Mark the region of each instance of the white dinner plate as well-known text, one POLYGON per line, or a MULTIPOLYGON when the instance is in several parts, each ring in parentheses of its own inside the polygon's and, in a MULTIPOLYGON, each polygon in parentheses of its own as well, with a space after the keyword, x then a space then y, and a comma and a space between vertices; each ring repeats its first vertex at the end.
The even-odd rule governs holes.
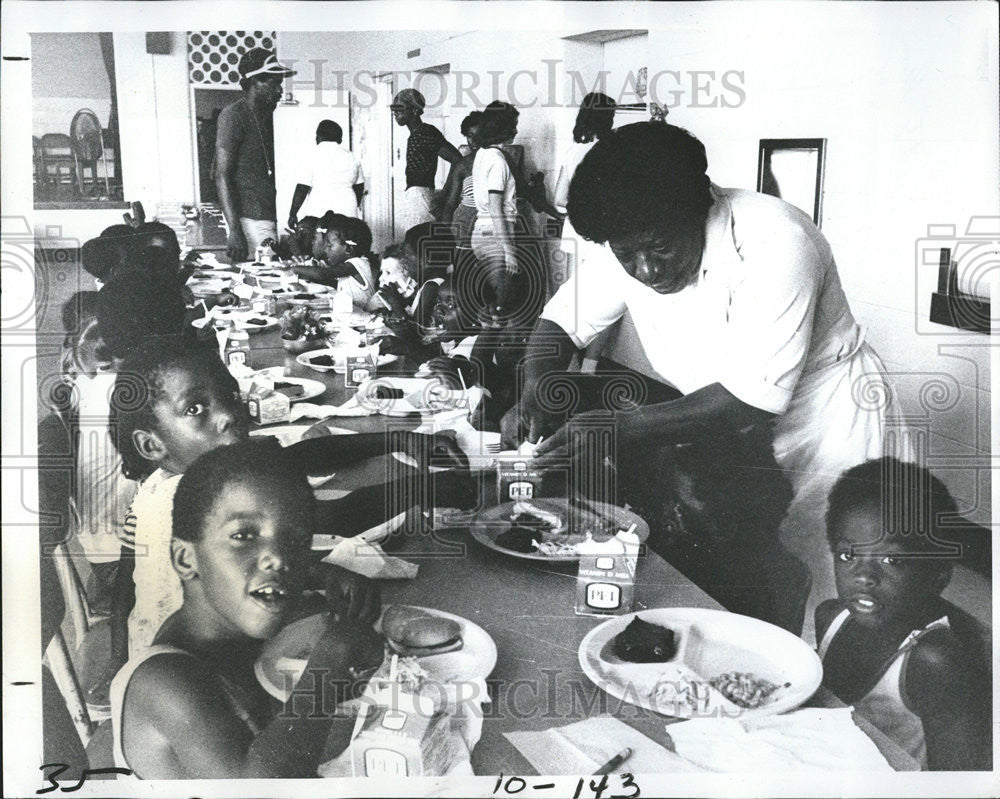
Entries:
POLYGON ((358 403, 364 407, 374 408, 382 415, 400 417, 416 414, 425 415, 460 409, 467 400, 466 393, 461 390, 450 390, 444 382, 435 377, 427 378, 418 378, 391 376, 381 376, 361 384, 356 395, 358 403), (404 393, 402 397, 380 399, 376 396, 379 386, 404 393))
MULTIPOLYGON (((278 325, 278 318, 246 311, 242 311, 238 313, 218 314, 213 315, 213 321, 230 322, 238 329, 253 333, 261 332, 272 329, 278 325)), ((209 320, 208 316, 191 321, 192 326, 198 329, 203 329, 209 320)))
POLYGON ((283 376, 275 380, 276 383, 280 382, 303 386, 303 394, 299 396, 289 398, 292 404, 313 399, 320 396, 326 392, 326 385, 317 380, 307 378, 291 377, 283 376))
MULTIPOLYGON (((578 554, 547 555, 537 552, 522 552, 506 547, 495 539, 511 527, 514 502, 507 502, 488 508, 477 515, 470 529, 472 536, 486 547, 510 556, 527 560, 571 562, 580 560, 578 554)), ((642 544, 649 536, 649 526, 641 517, 626 509, 610 505, 603 506, 603 513, 598 513, 596 504, 587 503, 594 509, 584 508, 581 503, 575 503, 572 513, 578 526, 598 521, 603 515, 610 514, 617 529, 624 530, 635 524, 634 533, 642 544)), ((527 500, 542 510, 557 514, 565 521, 571 517, 568 500, 544 498, 527 500)))
POLYGON ((374 316, 372 313, 360 311, 352 311, 348 313, 341 313, 335 314, 331 312, 320 314, 318 318, 324 323, 336 328, 364 328, 374 332, 382 330, 385 326, 380 319, 376 325, 373 321, 374 316))
MULTIPOLYGON (((327 617, 327 613, 320 613, 290 624, 265 643, 254 668, 258 681, 270 695, 283 702, 289 697, 286 682, 292 688, 300 678, 307 662, 308 653, 323 632, 327 617)), ((441 610, 419 607, 422 612, 456 621, 462 628, 463 647, 456 651, 418 658, 418 662, 428 673, 428 678, 440 684, 486 679, 496 665, 497 651, 495 643, 486 631, 470 620, 441 610)), ((379 631, 380 622, 374 626, 379 631)))
MULTIPOLYGON (((300 354, 296 359, 299 364, 319 372, 335 372, 339 374, 344 374, 346 370, 346 356, 354 352, 353 348, 325 348, 300 354), (329 357, 335 362, 330 365, 322 365, 313 363, 312 359, 324 355, 329 357)), ((400 356, 391 354, 379 355, 377 365, 381 367, 397 361, 400 356)))
POLYGON ((722 717, 749 718, 780 713, 794 709, 809 699, 820 685, 823 673, 821 662, 815 652, 802 640, 784 629, 757 619, 725 611, 693 608, 661 608, 645 610, 609 619, 593 629, 583 638, 578 651, 580 665, 587 677, 611 696, 665 715, 686 718, 714 715, 711 708, 718 708, 722 717), (700 681, 710 680, 729 672, 749 673, 780 686, 765 703, 754 709, 733 707, 720 693, 700 682, 709 703, 709 710, 692 708, 683 702, 653 698, 652 691, 662 677, 668 685, 684 676, 700 681), (613 641, 636 617, 650 623, 671 629, 675 634, 678 647, 675 657, 664 663, 626 663, 612 653, 613 641))
POLYGON ((211 278, 192 278, 188 280, 187 286, 195 296, 201 296, 221 293, 232 287, 233 282, 233 278, 229 277, 213 277, 211 278))

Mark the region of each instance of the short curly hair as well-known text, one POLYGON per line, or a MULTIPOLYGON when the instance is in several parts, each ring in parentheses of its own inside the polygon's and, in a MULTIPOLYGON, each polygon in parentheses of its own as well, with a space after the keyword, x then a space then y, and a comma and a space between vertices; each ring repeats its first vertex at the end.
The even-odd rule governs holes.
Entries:
POLYGON ((179 483, 174 497, 172 516, 172 536, 181 540, 195 542, 202 540, 206 518, 227 487, 236 484, 256 483, 270 492, 286 491, 296 496, 288 511, 301 515, 308 527, 303 533, 312 534, 316 528, 316 501, 305 473, 286 452, 274 437, 267 436, 217 448, 201 456, 186 470, 179 483))
POLYGON ((919 552, 937 549, 935 541, 943 520, 957 516, 957 507, 954 499, 942 481, 922 466, 885 456, 847 469, 838 478, 829 495, 826 516, 826 534, 831 549, 837 545, 836 532, 845 514, 854 508, 871 507, 878 508, 887 522, 885 533, 906 544, 908 549, 919 552))
POLYGON ((239 387, 219 358, 218 351, 204 346, 187 337, 165 336, 148 339, 131 353, 118 371, 110 399, 109 424, 113 442, 122 459, 122 470, 125 477, 136 480, 144 478, 154 471, 156 464, 143 457, 135 447, 132 436, 136 430, 151 430, 156 428, 155 404, 162 397, 164 376, 170 369, 184 364, 205 363, 215 370, 221 379, 231 381, 234 391, 239 387))
POLYGON ((686 130, 664 123, 639 122, 612 131, 591 148, 576 170, 570 186, 567 206, 570 220, 575 230, 583 237, 598 243, 625 236, 640 235, 666 227, 677 228, 703 227, 713 201, 707 169, 707 158, 703 144, 686 130))

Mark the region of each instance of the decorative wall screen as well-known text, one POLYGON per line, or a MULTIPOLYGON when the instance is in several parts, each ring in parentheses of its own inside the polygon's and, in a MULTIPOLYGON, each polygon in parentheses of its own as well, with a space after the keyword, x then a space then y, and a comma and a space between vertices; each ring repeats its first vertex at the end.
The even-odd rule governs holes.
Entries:
POLYGON ((257 47, 273 50, 275 46, 275 31, 198 31, 187 33, 188 47, 189 81, 193 86, 208 87, 239 87, 238 63, 240 59, 248 50, 257 47))

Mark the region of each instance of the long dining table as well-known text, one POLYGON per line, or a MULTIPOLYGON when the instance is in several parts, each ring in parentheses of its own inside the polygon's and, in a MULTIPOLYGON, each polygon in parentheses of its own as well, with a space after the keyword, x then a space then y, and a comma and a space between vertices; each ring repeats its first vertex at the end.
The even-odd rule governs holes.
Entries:
MULTIPOLYGON (((525 758, 503 735, 520 730, 542 730, 607 713, 669 748, 671 744, 665 725, 677 720, 613 699, 584 674, 577 654, 583 637, 604 619, 575 613, 576 564, 517 559, 483 546, 472 538, 466 526, 395 537, 391 553, 419 566, 416 579, 382 581, 383 603, 402 603, 439 609, 474 621, 492 637, 498 653, 495 667, 487 680, 491 700, 485 711, 481 737, 470 757, 474 773, 482 775, 537 773, 525 758)), ((724 610, 721 605, 647 546, 640 558, 635 580, 635 610, 669 607, 724 610)), ((251 335, 251 367, 258 369, 284 365, 288 376, 316 379, 326 385, 326 392, 308 402, 339 406, 348 400, 355 389, 346 387, 342 373, 313 371, 284 350, 277 329, 251 335)), ((400 467, 387 453, 340 470, 335 479, 337 488, 346 491, 376 482, 400 467)), ((402 419, 375 415, 335 417, 328 424, 358 433, 417 428, 422 420, 418 417, 402 419)), ((868 734, 895 768, 913 768, 906 755, 874 728, 860 721, 859 726, 868 734)), ((811 703, 834 707, 840 703, 821 690, 811 703)), ((407 365, 398 362, 385 370, 402 374, 407 365)))

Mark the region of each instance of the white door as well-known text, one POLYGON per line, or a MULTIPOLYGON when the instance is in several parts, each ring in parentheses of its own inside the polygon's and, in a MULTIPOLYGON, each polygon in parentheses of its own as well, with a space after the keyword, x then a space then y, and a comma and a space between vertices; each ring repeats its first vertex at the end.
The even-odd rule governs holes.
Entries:
POLYGON ((372 231, 374 252, 382 252, 393 240, 393 153, 392 138, 394 125, 389 107, 392 96, 391 76, 375 80, 376 97, 373 101, 368 94, 351 94, 351 149, 360 160, 365 180, 366 193, 362 203, 362 216, 372 231))

